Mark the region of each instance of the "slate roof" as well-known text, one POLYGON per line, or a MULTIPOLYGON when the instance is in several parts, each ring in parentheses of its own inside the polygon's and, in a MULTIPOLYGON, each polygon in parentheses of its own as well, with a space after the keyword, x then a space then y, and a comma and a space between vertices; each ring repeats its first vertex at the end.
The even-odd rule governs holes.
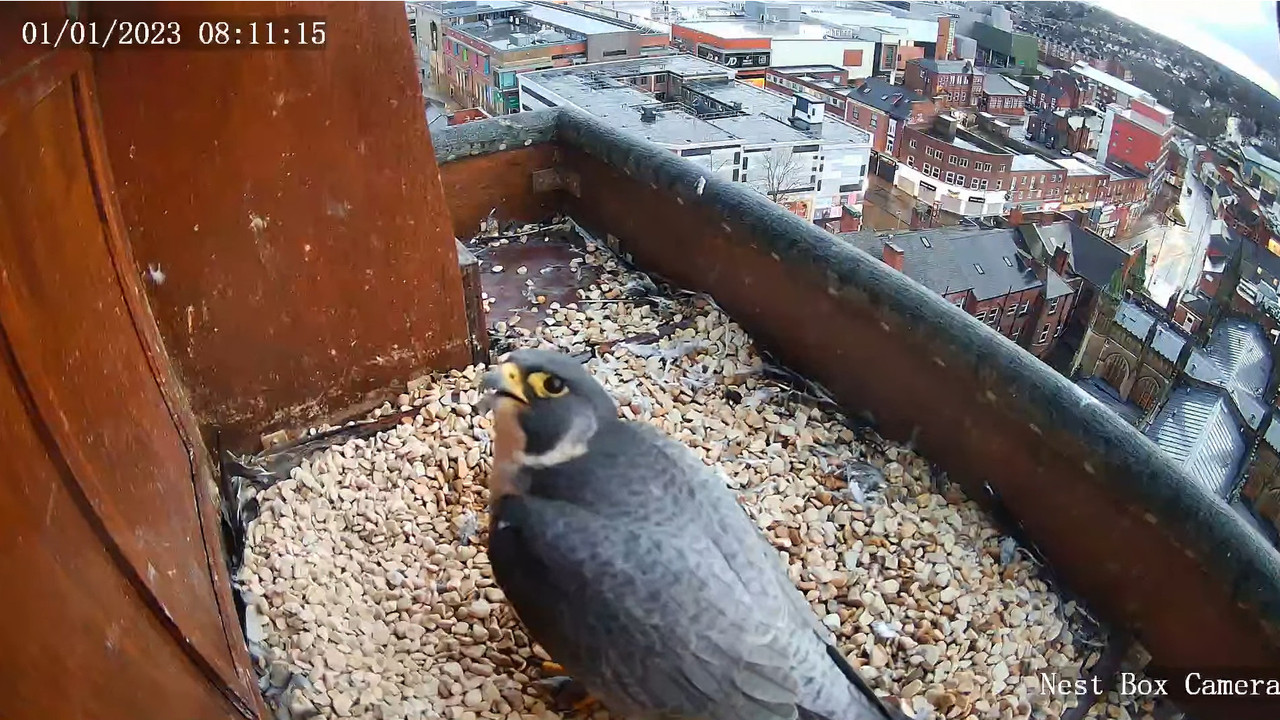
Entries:
POLYGON ((1221 389, 1233 400, 1241 415, 1250 427, 1257 428, 1266 412, 1263 396, 1270 375, 1272 363, 1269 344, 1259 325, 1240 318, 1226 318, 1218 323, 1204 348, 1194 350, 1186 368, 1187 375, 1199 381, 1221 389))
MULTIPOLYGON (((1020 251, 1015 230, 1006 228, 988 229, 958 227, 888 234, 848 233, 840 236, 876 258, 882 258, 885 240, 890 240, 904 251, 903 273, 935 292, 943 295, 970 289, 977 300, 984 300, 1015 292, 1045 285, 1020 251)), ((1050 272, 1050 277, 1055 278, 1068 295, 1072 290, 1061 278, 1050 272)), ((1055 297, 1051 293, 1062 288, 1052 285, 1045 293, 1050 297, 1055 297)))
POLYGON ((972 68, 974 63, 969 60, 938 60, 930 58, 922 58, 909 61, 917 63, 926 70, 936 73, 951 74, 957 74, 965 72, 966 65, 972 68))
POLYGON ((895 119, 907 120, 911 113, 911 103, 926 100, 924 96, 899 85, 894 85, 879 77, 866 78, 860 85, 844 93, 849 100, 883 111, 895 119))
POLYGON ((1216 496, 1225 497, 1230 490, 1245 455, 1246 446, 1243 434, 1234 417, 1224 392, 1182 386, 1174 390, 1145 433, 1194 481, 1216 496))
POLYGON ((1176 362, 1189 338, 1163 320, 1157 320, 1156 316, 1134 302, 1126 300, 1119 304, 1115 319, 1120 326, 1140 340, 1145 340, 1153 325, 1159 323, 1151 347, 1161 356, 1171 362, 1176 362))
POLYGON ((1029 247, 1037 245, 1044 248, 1043 259, 1050 258, 1058 247, 1065 247, 1069 257, 1068 265, 1072 272, 1097 287, 1105 287, 1117 271, 1123 268, 1129 256, 1125 251, 1098 235, 1072 222, 1059 222, 1044 226, 1029 224, 1020 226, 1019 230, 1029 247))
POLYGON ((983 92, 989 95, 1012 96, 1025 96, 1025 90, 1018 88, 1003 75, 998 73, 989 73, 985 76, 983 92))

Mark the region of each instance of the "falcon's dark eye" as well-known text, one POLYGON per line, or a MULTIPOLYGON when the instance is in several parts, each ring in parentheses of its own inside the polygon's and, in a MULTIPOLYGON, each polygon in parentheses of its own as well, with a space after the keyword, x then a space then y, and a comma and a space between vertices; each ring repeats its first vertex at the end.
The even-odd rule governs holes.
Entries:
POLYGON ((563 381, 559 378, 555 376, 548 376, 543 385, 544 388, 548 394, 553 396, 562 394, 566 389, 563 381))
POLYGON ((549 373, 541 372, 530 373, 528 383, 536 395, 543 398, 550 398, 562 396, 568 393, 568 388, 560 378, 549 373))

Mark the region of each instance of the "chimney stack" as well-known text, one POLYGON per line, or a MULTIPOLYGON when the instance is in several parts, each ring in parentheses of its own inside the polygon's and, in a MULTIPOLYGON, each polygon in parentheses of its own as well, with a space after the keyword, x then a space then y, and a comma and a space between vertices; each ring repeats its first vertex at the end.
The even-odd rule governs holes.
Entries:
POLYGON ((1051 262, 1052 269, 1059 275, 1065 275, 1069 258, 1068 252, 1064 246, 1059 246, 1054 250, 1051 262))
POLYGON ((1011 227, 1016 227, 1024 223, 1024 214, 1021 208, 1016 207, 1008 214, 1008 222, 1011 227))
POLYGON ((934 130, 945 139, 949 141, 955 141, 959 120, 956 116, 947 113, 937 115, 934 121, 934 130))
POLYGON ((883 247, 882 258, 884 263, 899 272, 903 272, 904 255, 904 251, 896 244, 889 240, 885 240, 883 247))

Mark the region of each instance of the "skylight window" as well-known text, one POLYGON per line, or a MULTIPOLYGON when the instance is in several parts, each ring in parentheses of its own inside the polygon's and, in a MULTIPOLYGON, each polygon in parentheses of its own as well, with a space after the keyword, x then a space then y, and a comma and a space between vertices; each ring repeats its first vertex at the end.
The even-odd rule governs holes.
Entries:
POLYGON ((985 274, 984 270, 980 264, 974 263, 973 266, 978 273, 981 274, 985 274))
POLYGON ((920 239, 923 245, 927 248, 932 248, 932 245, 928 238, 924 236, 921 236, 920 239))

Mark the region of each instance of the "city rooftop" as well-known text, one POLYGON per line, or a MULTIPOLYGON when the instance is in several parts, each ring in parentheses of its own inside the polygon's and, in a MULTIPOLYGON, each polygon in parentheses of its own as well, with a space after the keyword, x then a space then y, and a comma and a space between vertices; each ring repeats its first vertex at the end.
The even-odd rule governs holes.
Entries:
POLYGON ((750 144, 797 143, 819 141, 855 144, 870 144, 870 134, 831 116, 826 116, 819 131, 804 131, 789 124, 795 99, 748 84, 732 80, 734 72, 726 67, 688 55, 673 55, 536 71, 521 75, 522 86, 529 84, 558 96, 567 102, 606 121, 610 125, 666 146, 691 146, 735 140, 750 144), (738 105, 741 111, 705 112, 701 118, 696 108, 674 101, 660 102, 651 94, 625 81, 629 77, 665 72, 682 77, 687 91, 724 106, 738 105), (656 115, 652 122, 642 119, 641 108, 653 109, 656 115))

